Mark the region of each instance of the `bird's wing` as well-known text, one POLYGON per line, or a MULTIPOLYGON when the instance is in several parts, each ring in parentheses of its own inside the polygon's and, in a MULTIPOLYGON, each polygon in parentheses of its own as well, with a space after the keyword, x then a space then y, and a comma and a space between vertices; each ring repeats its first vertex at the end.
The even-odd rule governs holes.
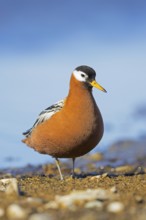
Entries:
POLYGON ((32 127, 23 133, 23 135, 25 135, 27 137, 31 135, 32 131, 38 124, 42 123, 50 118, 56 113, 60 111, 63 107, 65 102, 65 99, 63 99, 47 108, 40 113, 37 119, 32 127))

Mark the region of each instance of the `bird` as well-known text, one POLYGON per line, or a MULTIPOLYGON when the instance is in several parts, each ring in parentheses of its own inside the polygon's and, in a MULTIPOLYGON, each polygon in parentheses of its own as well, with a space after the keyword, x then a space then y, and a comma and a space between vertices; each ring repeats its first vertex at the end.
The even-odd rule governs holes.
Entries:
POLYGON ((74 173, 75 163, 75 159, 84 155, 91 151, 99 143, 102 138, 104 131, 104 125, 101 113, 97 105, 92 93, 92 88, 94 87, 104 92, 108 92, 96 81, 96 73, 94 69, 86 65, 81 65, 74 69, 71 74, 69 90, 67 97, 52 105, 41 112, 32 127, 22 134, 26 137, 21 141, 38 152, 42 154, 46 154, 51 156, 55 159, 58 170, 60 176, 60 180, 64 180, 61 170, 59 160, 61 158, 72 158, 73 165, 72 170, 72 176, 75 177, 75 171, 74 173))

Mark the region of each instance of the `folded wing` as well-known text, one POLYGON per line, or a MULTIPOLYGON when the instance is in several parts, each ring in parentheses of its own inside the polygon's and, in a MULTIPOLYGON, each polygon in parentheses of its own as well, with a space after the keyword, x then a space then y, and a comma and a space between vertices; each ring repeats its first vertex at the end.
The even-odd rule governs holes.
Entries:
POLYGON ((31 128, 24 132, 23 131, 23 135, 26 135, 24 136, 29 137, 31 134, 34 128, 41 123, 42 123, 47 120, 51 118, 54 114, 58 112, 63 108, 65 101, 65 99, 63 99, 47 108, 40 113, 37 119, 31 128))

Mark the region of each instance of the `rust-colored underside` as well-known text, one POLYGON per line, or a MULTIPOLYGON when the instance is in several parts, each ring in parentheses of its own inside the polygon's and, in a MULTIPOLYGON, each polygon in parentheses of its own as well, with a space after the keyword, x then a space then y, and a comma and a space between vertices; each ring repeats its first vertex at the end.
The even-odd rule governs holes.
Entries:
POLYGON ((35 128, 33 130, 31 136, 23 140, 24 143, 33 148, 37 151, 44 154, 48 154, 54 157, 61 158, 73 158, 81 156, 85 154, 94 148, 98 143, 102 137, 103 133, 103 123, 101 115, 92 95, 91 89, 87 88, 84 84, 76 80, 72 74, 70 85, 70 90, 64 106, 62 110, 53 115, 51 118, 40 124, 35 128))

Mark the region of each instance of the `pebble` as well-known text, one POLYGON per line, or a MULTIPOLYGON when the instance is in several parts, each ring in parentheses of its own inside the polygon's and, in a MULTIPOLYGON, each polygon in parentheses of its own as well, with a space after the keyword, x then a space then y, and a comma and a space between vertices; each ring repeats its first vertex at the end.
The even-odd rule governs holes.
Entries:
POLYGON ((3 208, 0 208, 0 218, 4 216, 5 212, 3 208))
POLYGON ((46 209, 58 209, 58 203, 57 205, 56 201, 52 201, 50 202, 45 204, 44 207, 46 209))
POLYGON ((25 219, 27 217, 27 213, 25 209, 20 206, 16 204, 12 204, 8 206, 7 211, 7 215, 9 219, 15 219, 13 220, 20 219, 25 219))
POLYGON ((145 169, 142 167, 138 167, 135 172, 135 174, 144 174, 145 173, 145 169))
POLYGON ((135 199, 137 203, 142 203, 143 202, 143 198, 140 196, 136 196, 135 199))
POLYGON ((32 214, 29 218, 29 220, 52 220, 52 216, 48 215, 50 214, 44 213, 39 214, 35 213, 37 214, 32 214))
POLYGON ((8 195, 12 194, 19 195, 19 191, 17 179, 15 178, 9 178, 7 179, 1 179, 0 182, 0 191, 4 192, 8 195))
POLYGON ((117 191, 118 191, 116 186, 114 186, 110 188, 110 191, 113 193, 117 193, 117 191))
POLYGON ((115 171, 121 173, 125 173, 132 172, 133 171, 133 167, 129 165, 123 165, 125 166, 120 166, 115 168, 115 171))
POLYGON ((108 173, 103 173, 105 174, 98 175, 91 177, 91 180, 96 180, 94 179, 99 180, 100 178, 104 178, 108 176, 108 173))
POLYGON ((42 204, 43 202, 44 201, 40 198, 38 198, 28 197, 27 199, 26 197, 26 202, 33 204, 42 204))
POLYGON ((95 208, 102 209, 103 207, 103 202, 99 201, 89 201, 91 202, 87 202, 84 207, 87 208, 95 208))
POLYGON ((63 196, 56 196, 55 199, 56 203, 63 208, 65 208, 73 206, 79 206, 83 205, 88 202, 90 201, 94 201, 98 200, 102 201, 106 200, 111 196, 107 190, 101 189, 94 189, 96 190, 90 189, 88 189, 84 191, 74 191, 67 195, 63 196))
POLYGON ((107 207, 107 211, 113 213, 118 213, 122 211, 123 211, 124 207, 123 203, 119 202, 114 202, 110 203, 107 207))

